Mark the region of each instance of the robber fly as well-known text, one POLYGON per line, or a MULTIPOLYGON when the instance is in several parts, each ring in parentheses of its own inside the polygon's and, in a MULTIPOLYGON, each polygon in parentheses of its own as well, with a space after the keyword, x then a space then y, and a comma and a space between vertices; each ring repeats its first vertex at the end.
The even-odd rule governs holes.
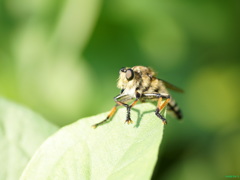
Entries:
POLYGON ((157 107, 155 113, 157 117, 161 119, 164 124, 168 124, 166 120, 160 113, 162 109, 166 106, 168 111, 172 111, 178 119, 182 119, 182 115, 181 111, 174 100, 168 93, 167 88, 180 92, 184 92, 181 89, 161 79, 157 79, 155 72, 151 68, 142 66, 135 66, 131 68, 127 67, 121 68, 119 72, 119 77, 117 87, 121 89, 121 93, 114 98, 116 104, 111 110, 107 117, 102 121, 94 125, 93 124, 93 129, 103 124, 107 121, 113 116, 116 111, 118 106, 122 106, 126 107, 127 113, 126 119, 125 123, 129 124, 133 123, 130 117, 130 113, 131 109, 138 101, 145 102, 146 100, 150 100, 157 101, 157 107), (130 104, 127 103, 132 100, 133 102, 130 104))

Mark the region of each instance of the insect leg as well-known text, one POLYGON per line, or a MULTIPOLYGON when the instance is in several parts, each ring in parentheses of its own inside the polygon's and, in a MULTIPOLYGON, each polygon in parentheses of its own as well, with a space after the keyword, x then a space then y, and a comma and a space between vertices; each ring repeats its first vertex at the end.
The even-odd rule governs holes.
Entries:
POLYGON ((102 121, 93 125, 92 127, 95 129, 96 128, 100 125, 104 124, 107 120, 108 122, 108 119, 112 117, 115 113, 117 109, 118 104, 116 104, 111 110, 106 118, 102 121))
POLYGON ((154 99, 152 98, 158 99, 157 107, 155 112, 156 116, 160 118, 164 124, 167 124, 167 122, 165 118, 160 114, 160 111, 167 105, 170 100, 170 95, 166 94, 144 94, 143 96, 147 98, 149 98, 154 99), (162 99, 164 98, 166 99, 164 103, 162 105, 162 99))
MULTIPOLYGON (((125 123, 130 124, 134 123, 133 122, 130 117, 131 108, 138 102, 139 98, 139 96, 137 96, 137 97, 131 105, 129 105, 123 102, 124 101, 119 101, 118 99, 122 98, 117 96, 115 99, 116 103, 125 107, 126 107, 127 111, 127 114, 125 123)), ((129 100, 133 98, 127 95, 127 98, 125 96, 125 102, 126 100, 126 99, 129 100)))
POLYGON ((122 105, 122 106, 126 107, 127 111, 126 121, 125 122, 129 123, 127 124, 133 123, 133 122, 130 117, 130 114, 131 106, 127 104, 117 100, 115 100, 118 105, 122 105))
POLYGON ((131 105, 127 107, 127 115, 125 123, 130 124, 131 123, 132 125, 133 122, 130 117, 130 112, 132 107, 137 103, 139 99, 137 98, 131 105))
POLYGON ((124 103, 120 104, 122 103, 117 103, 121 101, 119 101, 117 102, 116 99, 116 98, 118 99, 122 99, 122 101, 126 101, 130 99, 132 99, 127 95, 123 95, 121 94, 117 96, 113 99, 115 100, 117 104, 113 107, 106 118, 102 121, 93 125, 93 126, 91 127, 96 128, 100 125, 102 125, 106 122, 114 115, 116 111, 118 106, 121 105, 125 105, 124 103))

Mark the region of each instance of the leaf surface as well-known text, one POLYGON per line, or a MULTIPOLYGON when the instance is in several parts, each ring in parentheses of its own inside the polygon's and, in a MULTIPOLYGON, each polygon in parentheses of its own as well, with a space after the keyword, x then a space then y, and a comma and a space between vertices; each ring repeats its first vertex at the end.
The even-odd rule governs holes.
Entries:
POLYGON ((102 120, 106 117, 107 113, 105 113, 82 119, 72 124, 61 129, 54 135, 45 141, 32 159, 23 173, 21 180, 27 180, 32 179, 36 180, 49 179, 91 179, 102 180, 100 179, 119 180, 125 179, 133 180, 150 179, 158 156, 158 151, 163 133, 163 124, 161 120, 156 117, 154 112, 155 106, 149 103, 134 106, 134 108, 131 112, 131 116, 134 124, 129 125, 125 122, 126 112, 126 108, 120 108, 110 122, 98 127, 97 129, 92 129, 92 125, 102 120))
POLYGON ((38 115, 27 109, 21 106, 8 101, 0 97, 0 160, 0 179, 5 180, 14 180, 19 179, 22 172, 30 159, 34 153, 44 140, 52 134, 57 131, 57 127, 51 124, 44 119, 38 115))

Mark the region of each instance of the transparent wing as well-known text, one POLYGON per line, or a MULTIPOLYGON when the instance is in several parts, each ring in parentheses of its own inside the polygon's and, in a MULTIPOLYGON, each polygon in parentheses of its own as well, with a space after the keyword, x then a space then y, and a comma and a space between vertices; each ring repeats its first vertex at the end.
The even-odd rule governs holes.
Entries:
POLYGON ((172 84, 164 80, 160 79, 159 80, 163 82, 166 87, 167 88, 168 88, 175 91, 182 93, 185 92, 180 88, 179 88, 172 84))

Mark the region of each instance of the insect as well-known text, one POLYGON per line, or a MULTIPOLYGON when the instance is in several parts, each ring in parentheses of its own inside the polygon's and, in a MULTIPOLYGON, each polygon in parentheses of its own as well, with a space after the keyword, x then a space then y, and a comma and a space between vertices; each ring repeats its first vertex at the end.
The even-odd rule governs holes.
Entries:
POLYGON ((163 80, 156 77, 156 74, 151 68, 143 66, 135 66, 131 68, 125 67, 120 69, 119 73, 119 77, 117 87, 121 89, 121 93, 114 98, 116 104, 111 110, 106 118, 102 121, 98 123, 93 125, 93 129, 103 124, 107 121, 114 115, 116 111, 118 106, 122 106, 126 107, 127 113, 126 119, 125 123, 129 124, 133 123, 130 116, 131 108, 139 101, 144 102, 148 100, 157 101, 157 107, 155 111, 156 116, 161 119, 164 124, 167 124, 167 120, 160 114, 161 110, 166 106, 168 111, 172 111, 178 119, 182 119, 182 113, 174 99, 170 95, 167 90, 167 88, 180 92, 184 92, 181 89, 163 80), (128 103, 129 101, 133 101, 129 104, 128 103))

